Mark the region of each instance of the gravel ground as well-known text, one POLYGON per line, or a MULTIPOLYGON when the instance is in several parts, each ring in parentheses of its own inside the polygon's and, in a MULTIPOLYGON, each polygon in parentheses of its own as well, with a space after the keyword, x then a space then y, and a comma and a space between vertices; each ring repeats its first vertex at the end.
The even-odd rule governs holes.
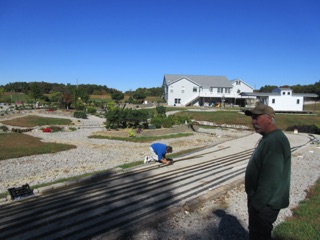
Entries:
MULTIPOLYGON (((181 208, 181 211, 169 217, 156 225, 147 227, 143 230, 129 237, 130 240, 219 240, 244 240, 248 239, 248 227, 247 200, 243 184, 241 184, 218 199, 199 203, 199 207, 192 211, 181 208)), ((320 153, 320 145, 307 145, 292 154, 292 171, 291 184, 290 205, 288 208, 281 210, 277 220, 275 226, 282 222, 288 217, 292 216, 292 209, 296 207, 301 200, 305 199, 307 193, 306 190, 310 188, 320 177, 320 163, 319 159, 320 153)))
MULTIPOLYGON (((49 183, 61 179, 80 175, 86 173, 90 173, 114 168, 122 164, 136 161, 143 160, 145 155, 149 155, 149 147, 150 143, 136 143, 103 139, 87 138, 91 135, 97 132, 104 132, 108 135, 108 131, 103 127, 103 119, 90 115, 89 119, 79 120, 77 122, 79 130, 73 131, 68 131, 52 133, 45 133, 40 130, 35 130, 25 133, 32 136, 39 137, 42 141, 72 144, 77 146, 77 148, 66 151, 50 154, 37 155, 11 159, 0 162, 0 193, 6 192, 8 188, 20 186, 24 184, 35 185, 45 183, 49 183)), ((173 148, 174 152, 184 151, 183 150, 214 145, 221 142, 245 135, 250 134, 250 132, 233 130, 227 131, 217 129, 209 133, 196 133, 192 136, 174 139, 158 140, 174 147, 173 148)))

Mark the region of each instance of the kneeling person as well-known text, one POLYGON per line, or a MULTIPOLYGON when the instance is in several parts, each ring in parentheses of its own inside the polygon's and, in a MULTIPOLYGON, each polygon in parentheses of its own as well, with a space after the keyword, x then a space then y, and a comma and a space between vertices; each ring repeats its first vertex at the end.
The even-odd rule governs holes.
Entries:
POLYGON ((152 161, 160 162, 168 165, 171 164, 171 160, 170 162, 166 157, 167 152, 168 153, 172 153, 172 147, 162 143, 152 143, 150 147, 151 156, 146 156, 144 162, 144 163, 148 163, 152 161))

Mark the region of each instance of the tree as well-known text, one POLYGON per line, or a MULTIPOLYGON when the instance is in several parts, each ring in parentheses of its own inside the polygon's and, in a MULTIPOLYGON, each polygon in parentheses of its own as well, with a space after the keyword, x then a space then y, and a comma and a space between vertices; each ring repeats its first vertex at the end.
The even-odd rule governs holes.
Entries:
POLYGON ((145 89, 139 88, 134 92, 134 93, 132 97, 141 103, 142 103, 147 96, 146 92, 145 94, 145 89))
POLYGON ((126 124, 124 124, 128 127, 132 127, 136 128, 140 126, 138 125, 146 125, 149 115, 148 111, 144 110, 137 110, 129 109, 125 109, 126 124))
POLYGON ((278 87, 279 86, 271 85, 265 85, 265 86, 260 88, 259 92, 270 92, 274 89, 278 87))
POLYGON ((4 94, 5 90, 3 87, 0 87, 0 100, 4 94))
POLYGON ((113 108, 115 109, 110 110, 105 114, 106 120, 106 128, 110 128, 114 129, 118 128, 123 127, 122 120, 123 122, 124 117, 123 110, 122 110, 118 108, 113 108))
POLYGON ((120 100, 124 99, 124 94, 120 91, 115 91, 111 94, 112 100, 113 100, 118 103, 120 100))
POLYGON ((40 87, 39 87, 38 83, 34 82, 30 84, 30 92, 29 94, 32 100, 33 98, 35 101, 39 99, 41 99, 42 96, 40 87))
POLYGON ((71 96, 70 92, 66 92, 64 93, 63 94, 62 99, 62 103, 66 109, 69 109, 71 105, 72 101, 72 94, 71 96))

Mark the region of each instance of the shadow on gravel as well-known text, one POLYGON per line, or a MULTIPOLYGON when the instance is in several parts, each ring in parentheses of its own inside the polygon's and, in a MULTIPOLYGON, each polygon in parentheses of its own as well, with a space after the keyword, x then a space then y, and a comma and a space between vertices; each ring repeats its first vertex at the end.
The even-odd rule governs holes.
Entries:
POLYGON ((225 240, 235 240, 233 239, 242 240, 247 240, 249 237, 248 233, 235 216, 227 214, 224 210, 218 209, 213 212, 213 214, 220 218, 220 222, 216 230, 214 239, 225 240))
POLYGON ((1 228, 0 235, 0 239, 22 239, 26 240, 31 239, 43 240, 64 239, 80 240, 99 239, 103 240, 122 239, 127 235, 136 230, 139 225, 150 223, 150 219, 156 219, 160 214, 168 211, 171 205, 175 200, 172 191, 174 187, 171 183, 173 179, 167 179, 161 175, 155 175, 151 176, 148 172, 137 173, 133 173, 114 175, 106 175, 94 181, 89 181, 65 188, 57 189, 37 197, 27 199, 23 201, 5 205, 0 207, 0 224, 1 228), (167 184, 165 189, 161 180, 166 180, 167 184))

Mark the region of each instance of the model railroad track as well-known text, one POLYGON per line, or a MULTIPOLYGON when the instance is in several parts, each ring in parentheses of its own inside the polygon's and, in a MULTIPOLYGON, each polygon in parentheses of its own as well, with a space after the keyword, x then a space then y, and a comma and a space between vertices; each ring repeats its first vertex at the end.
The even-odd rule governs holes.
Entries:
MULTIPOLYGON (((214 189, 237 179, 243 176, 248 159, 252 153, 252 149, 231 155, 202 162, 198 164, 184 167, 177 169, 167 168, 161 173, 151 174, 153 166, 127 173, 116 174, 93 182, 61 189, 44 194, 2 205, 0 209, 0 239, 6 240, 13 239, 73 239, 90 239, 102 234, 111 239, 121 238, 145 222, 150 223, 150 219, 155 220, 163 214, 169 211, 171 207, 201 195, 210 189, 214 189)), ((210 152, 193 156, 192 158, 200 157, 210 152)), ((177 160, 182 161, 187 160, 188 156, 177 160)))

